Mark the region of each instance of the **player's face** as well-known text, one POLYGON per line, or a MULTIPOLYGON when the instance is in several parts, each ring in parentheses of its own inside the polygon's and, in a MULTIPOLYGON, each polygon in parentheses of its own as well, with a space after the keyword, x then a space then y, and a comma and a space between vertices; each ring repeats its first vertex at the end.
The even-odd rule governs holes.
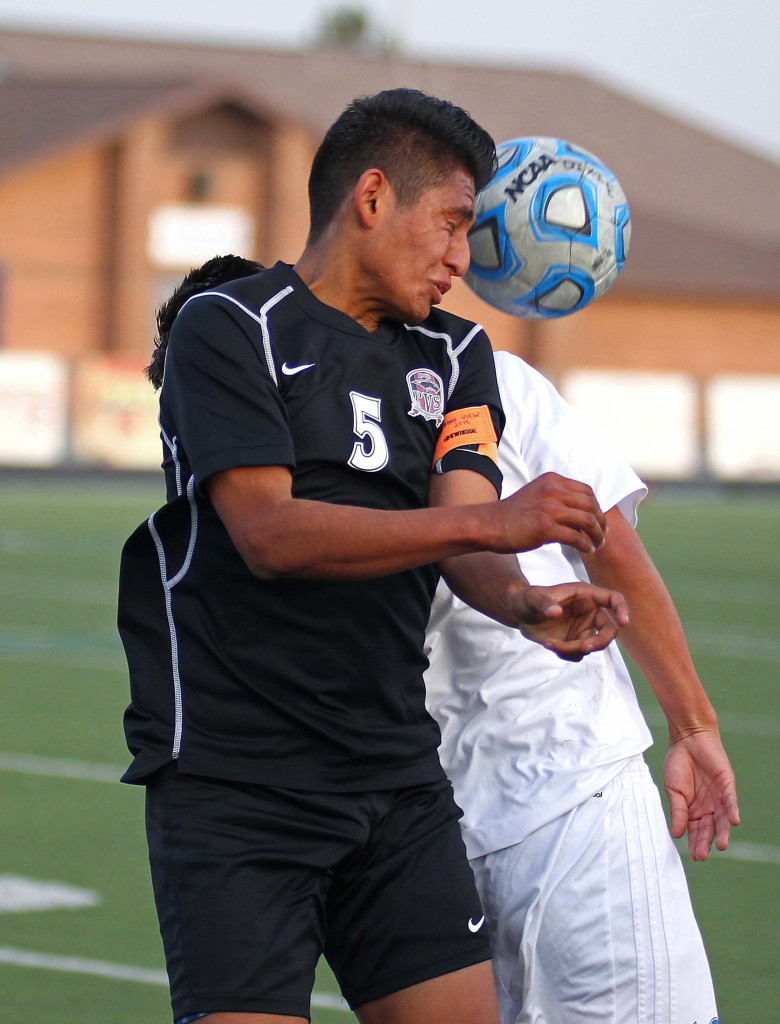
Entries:
POLYGON ((466 170, 454 169, 448 178, 425 191, 413 205, 403 206, 393 201, 392 215, 387 222, 378 246, 376 270, 379 298, 384 305, 384 315, 404 322, 419 323, 429 315, 432 306, 438 304, 451 287, 452 278, 462 276, 468 268, 470 257, 467 234, 474 220, 474 182, 466 170))

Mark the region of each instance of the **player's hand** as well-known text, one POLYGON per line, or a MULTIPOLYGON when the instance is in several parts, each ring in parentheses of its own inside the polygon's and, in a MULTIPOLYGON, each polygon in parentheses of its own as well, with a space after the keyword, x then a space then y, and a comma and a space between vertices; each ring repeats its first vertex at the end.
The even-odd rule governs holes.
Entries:
POLYGON ((671 744, 664 763, 664 782, 671 809, 671 833, 674 838, 681 838, 687 830, 689 855, 693 861, 706 860, 714 838, 718 850, 725 850, 728 846, 731 826, 737 826, 740 822, 734 774, 717 731, 706 729, 680 738, 671 744))
POLYGON ((615 638, 620 628, 629 624, 628 606, 622 595, 615 591, 582 583, 567 583, 546 587, 531 586, 518 593, 515 605, 518 627, 527 638, 540 644, 564 660, 580 661, 585 655, 604 648, 615 638))
POLYGON ((604 544, 607 521, 591 488, 586 484, 552 473, 546 473, 526 485, 509 497, 497 503, 501 514, 506 517, 504 523, 506 547, 501 550, 516 552, 530 550, 544 544, 555 542, 571 546, 588 555, 604 544))

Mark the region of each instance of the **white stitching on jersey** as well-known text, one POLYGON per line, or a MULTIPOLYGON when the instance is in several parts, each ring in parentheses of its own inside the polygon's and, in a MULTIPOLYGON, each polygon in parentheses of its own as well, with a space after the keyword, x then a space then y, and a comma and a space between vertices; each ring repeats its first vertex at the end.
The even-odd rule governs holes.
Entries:
POLYGON ((191 525, 189 545, 183 564, 176 576, 169 580, 167 576, 167 563, 163 544, 154 522, 154 514, 149 517, 147 524, 157 551, 161 581, 164 593, 171 648, 171 660, 174 691, 175 723, 171 755, 175 761, 179 757, 183 727, 183 709, 178 650, 178 639, 171 598, 171 590, 186 574, 190 566, 195 546, 198 526, 198 512, 194 494, 195 478, 190 476, 187 486, 187 496, 190 508, 191 525))
POLYGON ((483 330, 481 324, 475 324, 472 329, 456 348, 453 347, 452 336, 442 332, 434 332, 419 325, 404 325, 407 330, 415 330, 429 337, 441 339, 445 341, 448 356, 451 363, 452 370, 448 387, 447 398, 451 398, 458 381, 460 372, 459 356, 479 332, 483 330))
POLYGON ((479 331, 483 330, 482 325, 478 324, 475 324, 470 332, 466 336, 460 344, 454 351, 454 355, 459 355, 470 343, 479 331))
POLYGON ((182 305, 182 309, 194 299, 207 296, 215 296, 223 298, 235 304, 260 325, 263 341, 263 345, 267 366, 274 383, 278 387, 278 378, 274 364, 271 343, 267 323, 267 314, 278 302, 294 290, 292 285, 288 285, 269 299, 261 308, 258 315, 232 296, 218 291, 205 291, 192 296, 182 305))
POLYGON ((451 351, 451 359, 453 359, 457 368, 453 375, 448 392, 448 399, 451 397, 460 374, 460 365, 458 358, 462 352, 466 349, 475 336, 482 330, 482 326, 476 323, 472 329, 463 340, 458 347, 451 351))
POLYGON ((187 486, 187 497, 190 509, 191 526, 190 531, 190 538, 186 555, 182 566, 177 574, 168 582, 171 589, 179 583, 189 570, 191 563, 197 537, 198 523, 199 519, 197 503, 194 494, 195 480, 194 476, 190 476, 187 486))
POLYGON ((278 379, 273 361, 273 356, 269 331, 268 330, 267 315, 271 308, 293 291, 293 287, 290 285, 276 294, 261 307, 261 329, 263 336, 263 342, 268 369, 278 389, 278 379))
POLYGON ((162 425, 160 417, 158 415, 158 422, 160 429, 162 439, 169 449, 174 463, 177 494, 180 497, 182 493, 181 478, 181 465, 178 456, 178 439, 175 435, 172 439, 169 439, 162 425))

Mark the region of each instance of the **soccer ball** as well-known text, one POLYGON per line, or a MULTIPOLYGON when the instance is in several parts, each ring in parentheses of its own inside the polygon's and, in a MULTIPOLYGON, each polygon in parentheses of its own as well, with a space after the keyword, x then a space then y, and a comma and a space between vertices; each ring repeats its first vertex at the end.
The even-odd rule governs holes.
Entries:
POLYGON ((578 311, 605 293, 620 272, 629 250, 631 228, 628 202, 614 174, 593 154, 564 140, 542 137, 512 139, 497 147, 498 168, 492 180, 476 196, 476 221, 469 233, 471 264, 465 280, 482 299, 501 310, 523 318, 536 319, 561 317, 578 311))

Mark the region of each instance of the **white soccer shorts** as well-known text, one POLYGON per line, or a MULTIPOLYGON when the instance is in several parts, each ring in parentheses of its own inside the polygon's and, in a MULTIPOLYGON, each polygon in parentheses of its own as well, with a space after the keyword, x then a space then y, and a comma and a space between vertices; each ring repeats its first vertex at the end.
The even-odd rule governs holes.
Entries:
POLYGON ((692 908, 681 860, 667 830, 660 795, 641 756, 633 758, 607 787, 565 815, 540 828, 522 842, 472 861, 490 932, 502 1024, 717 1024, 717 1013, 709 965, 692 908))

